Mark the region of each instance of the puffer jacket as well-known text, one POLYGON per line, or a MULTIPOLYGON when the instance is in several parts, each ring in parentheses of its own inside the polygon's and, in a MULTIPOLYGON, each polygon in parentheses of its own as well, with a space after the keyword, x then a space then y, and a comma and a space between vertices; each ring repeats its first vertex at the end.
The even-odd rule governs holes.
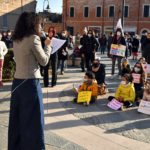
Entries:
POLYGON ((135 84, 131 83, 127 86, 123 86, 125 85, 120 84, 115 94, 115 97, 116 99, 120 97, 124 98, 124 102, 127 101, 131 101, 133 104, 135 100, 135 92, 134 85, 135 84))
POLYGON ((89 82, 91 83, 87 82, 83 82, 82 86, 79 88, 79 92, 84 91, 92 91, 92 96, 96 97, 95 98, 95 100, 97 100, 98 92, 98 86, 97 82, 89 82))

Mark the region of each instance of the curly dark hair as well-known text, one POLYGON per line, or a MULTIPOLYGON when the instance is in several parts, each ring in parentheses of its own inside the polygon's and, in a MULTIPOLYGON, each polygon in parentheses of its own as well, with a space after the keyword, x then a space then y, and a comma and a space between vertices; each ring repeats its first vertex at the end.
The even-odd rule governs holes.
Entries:
MULTIPOLYGON (((140 64, 141 68, 141 71, 138 73, 141 74, 141 83, 144 84, 145 82, 146 75, 144 67, 142 63, 138 62, 137 62, 134 67, 137 65, 138 64, 140 64)), ((131 74, 133 73, 137 73, 133 70, 135 69, 133 68, 131 72, 131 74)))
POLYGON ((16 24, 15 29, 13 36, 13 40, 16 41, 22 41, 24 37, 28 37, 33 34, 40 36, 41 36, 40 29, 39 31, 39 26, 41 22, 41 18, 36 13, 32 12, 23 12, 20 16, 16 24))

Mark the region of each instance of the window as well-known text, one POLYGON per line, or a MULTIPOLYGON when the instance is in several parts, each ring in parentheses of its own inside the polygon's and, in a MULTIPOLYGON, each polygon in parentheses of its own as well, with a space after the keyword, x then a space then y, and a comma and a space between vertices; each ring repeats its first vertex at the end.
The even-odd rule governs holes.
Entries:
POLYGON ((99 5, 97 8, 96 17, 101 17, 101 7, 99 5))
POLYGON ((109 9, 109 17, 114 17, 114 6, 110 6, 109 9))
POLYGON ((6 14, 2 16, 2 23, 3 27, 8 27, 8 22, 7 15, 6 14))
POLYGON ((143 16, 146 17, 150 17, 150 5, 144 5, 144 12, 143 16))
POLYGON ((124 17, 128 18, 129 16, 129 8, 130 7, 126 6, 124 8, 124 17))
POLYGON ((74 7, 70 7, 70 17, 74 17, 74 7))
POLYGON ((89 7, 85 7, 84 10, 84 17, 89 17, 89 7))

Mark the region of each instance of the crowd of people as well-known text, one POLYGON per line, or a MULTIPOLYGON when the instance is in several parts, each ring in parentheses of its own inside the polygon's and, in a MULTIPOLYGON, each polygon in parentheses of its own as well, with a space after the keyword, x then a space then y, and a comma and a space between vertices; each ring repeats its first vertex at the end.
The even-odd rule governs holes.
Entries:
MULTIPOLYGON (((13 39, 11 36, 11 30, 6 33, 0 34, 0 85, 2 85, 2 73, 4 58, 9 48, 12 48, 12 39, 13 43, 14 60, 16 63, 16 70, 12 86, 10 105, 9 130, 8 131, 8 150, 21 149, 34 149, 45 150, 44 133, 44 114, 43 97, 40 82, 41 74, 43 77, 45 87, 49 87, 49 68, 51 65, 52 73, 52 79, 51 86, 54 87, 57 83, 57 70, 59 69, 62 76, 67 65, 67 60, 69 56, 69 47, 74 49, 74 53, 70 56, 73 60, 73 66, 76 56, 81 57, 81 71, 83 72, 87 71, 84 77, 84 81, 77 92, 87 91, 91 91, 90 101, 82 104, 87 105, 97 102, 98 95, 108 94, 107 84, 105 82, 105 78, 106 74, 105 65, 100 62, 100 60, 95 58, 96 52, 100 50, 102 55, 104 54, 107 48, 108 57, 112 58, 112 71, 111 78, 114 79, 116 59, 118 62, 118 71, 119 69, 118 77, 122 80, 116 91, 115 96, 109 96, 108 99, 110 101, 115 98, 119 103, 120 101, 123 105, 122 109, 134 106, 135 101, 138 106, 142 99, 146 101, 150 101, 150 73, 146 74, 144 64, 150 64, 150 33, 148 33, 142 37, 140 42, 137 35, 133 37, 126 33, 124 34, 120 28, 116 29, 116 32, 110 34, 108 38, 104 35, 99 38, 97 34, 96 35, 92 29, 86 32, 85 30, 82 37, 78 32, 74 42, 73 37, 68 35, 67 31, 62 31, 61 33, 57 33, 53 27, 50 27, 47 34, 44 33, 41 26, 42 22, 41 18, 36 13, 28 12, 23 12, 18 19, 13 35, 13 39), (113 55, 111 52, 112 43, 119 46, 122 45, 126 47, 125 57, 113 55), (51 55, 53 49, 51 40, 53 37, 64 40, 65 42, 56 52, 51 55), (132 69, 127 57, 132 54, 136 61, 134 66, 132 69), (142 56, 138 61, 138 52, 140 45, 141 42, 141 48, 142 56)), ((76 97, 73 102, 79 102, 76 97)))

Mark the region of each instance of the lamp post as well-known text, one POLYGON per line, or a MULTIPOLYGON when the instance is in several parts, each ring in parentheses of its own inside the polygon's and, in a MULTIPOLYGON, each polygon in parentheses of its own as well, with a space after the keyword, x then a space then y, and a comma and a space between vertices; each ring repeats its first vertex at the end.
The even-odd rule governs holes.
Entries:
POLYGON ((49 4, 49 0, 44 0, 43 3, 43 12, 42 19, 43 17, 42 22, 43 30, 44 28, 44 13, 45 7, 44 9, 45 3, 46 1, 48 3, 46 9, 49 10, 50 8, 49 4))
POLYGON ((122 0, 122 27, 124 27, 124 18, 125 6, 125 0, 122 0))

